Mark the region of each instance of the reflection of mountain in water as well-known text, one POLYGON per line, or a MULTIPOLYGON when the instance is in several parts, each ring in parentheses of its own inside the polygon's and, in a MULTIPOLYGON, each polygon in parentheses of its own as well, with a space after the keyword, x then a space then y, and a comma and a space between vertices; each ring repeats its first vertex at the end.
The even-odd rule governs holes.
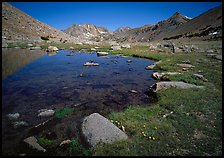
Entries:
POLYGON ((9 75, 28 64, 34 60, 44 55, 44 51, 40 50, 33 50, 31 51, 27 49, 2 49, 2 78, 4 78, 9 75))

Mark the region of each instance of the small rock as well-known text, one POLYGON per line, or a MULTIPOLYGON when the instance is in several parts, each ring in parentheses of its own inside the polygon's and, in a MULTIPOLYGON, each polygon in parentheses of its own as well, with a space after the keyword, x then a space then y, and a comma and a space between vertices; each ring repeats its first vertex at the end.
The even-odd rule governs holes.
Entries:
POLYGON ((78 76, 83 77, 85 75, 82 73, 78 76))
POLYGON ((74 50, 74 47, 71 47, 68 49, 73 50, 74 50))
POLYGON ((205 51, 208 53, 213 53, 215 52, 211 49, 205 51))
POLYGON ((128 63, 131 63, 133 61, 131 60, 127 60, 128 63))
POLYGON ((176 64, 179 66, 187 68, 191 68, 196 67, 190 64, 176 64))
POLYGON ((37 143, 37 139, 33 136, 32 136, 30 137, 29 137, 23 140, 24 142, 28 144, 28 145, 34 149, 37 149, 35 150, 46 152, 46 149, 45 149, 37 143))
POLYGON ((47 50, 47 51, 51 52, 52 51, 58 51, 59 49, 57 47, 53 46, 49 46, 47 50))
POLYGON ((189 69, 185 68, 182 68, 182 71, 187 71, 189 69))
POLYGON ((123 48, 131 48, 130 44, 124 44, 120 46, 123 48))
POLYGON ((96 49, 95 48, 91 48, 91 51, 96 51, 96 49))
POLYGON ((99 64, 97 63, 91 62, 87 62, 83 65, 86 66, 99 66, 99 64))
POLYGON ((199 74, 192 74, 195 76, 199 78, 199 79, 203 79, 205 77, 203 75, 199 74))
POLYGON ((15 120, 19 118, 20 114, 19 113, 15 113, 13 114, 7 114, 7 116, 9 119, 10 120, 15 120))
POLYGON ((69 54, 65 55, 67 56, 73 56, 75 54, 71 53, 69 54))
POLYGON ((154 70, 152 69, 156 66, 154 65, 150 65, 145 68, 147 70, 154 70))
POLYGON ((28 126, 28 123, 24 121, 15 121, 17 122, 13 122, 13 127, 16 128, 24 126, 28 126))
POLYGON ((32 44, 27 44, 28 47, 32 47, 34 45, 32 44))
POLYGON ((35 47, 31 47, 28 49, 33 50, 41 50, 42 48, 37 46, 35 47))
POLYGON ((137 91, 135 90, 129 90, 129 92, 133 93, 137 93, 137 91))
POLYGON ((115 45, 117 46, 112 46, 111 49, 114 50, 122 50, 121 47, 122 46, 115 45))
POLYGON ((59 146, 63 146, 64 145, 72 143, 70 142, 72 141, 68 139, 63 141, 62 141, 59 146))
POLYGON ((97 52, 97 55, 100 56, 105 56, 109 54, 108 52, 97 52))
POLYGON ((26 156, 26 154, 24 153, 20 154, 18 155, 20 156, 26 156))
POLYGON ((55 111, 54 110, 51 110, 52 109, 48 110, 48 109, 42 109, 38 111, 41 111, 40 113, 38 114, 38 117, 48 117, 48 116, 53 116, 55 111), (41 110, 42 110, 42 111, 41 110))
POLYGON ((222 60, 222 55, 217 55, 213 57, 217 59, 219 60, 222 60))

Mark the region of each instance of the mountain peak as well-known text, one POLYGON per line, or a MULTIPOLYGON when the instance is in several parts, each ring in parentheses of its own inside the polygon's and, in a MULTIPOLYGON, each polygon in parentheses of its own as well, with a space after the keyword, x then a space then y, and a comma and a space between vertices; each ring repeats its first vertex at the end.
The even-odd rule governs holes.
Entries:
POLYGON ((176 12, 168 19, 167 20, 168 22, 172 24, 177 24, 177 25, 190 21, 191 18, 188 17, 181 14, 182 13, 176 12))

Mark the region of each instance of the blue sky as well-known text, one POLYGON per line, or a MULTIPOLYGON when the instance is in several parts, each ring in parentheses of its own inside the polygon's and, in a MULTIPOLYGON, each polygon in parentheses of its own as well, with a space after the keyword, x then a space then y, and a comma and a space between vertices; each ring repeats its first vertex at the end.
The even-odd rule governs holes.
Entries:
POLYGON ((97 26, 102 26, 110 30, 114 30, 122 26, 128 26, 132 28, 143 26, 147 24, 154 24, 160 21, 168 18, 176 12, 180 12, 180 13, 189 17, 193 18, 201 14, 210 9, 222 4, 221 2, 9 2, 14 6, 19 9, 36 19, 58 29, 62 30, 67 28, 73 24, 93 24, 97 26))

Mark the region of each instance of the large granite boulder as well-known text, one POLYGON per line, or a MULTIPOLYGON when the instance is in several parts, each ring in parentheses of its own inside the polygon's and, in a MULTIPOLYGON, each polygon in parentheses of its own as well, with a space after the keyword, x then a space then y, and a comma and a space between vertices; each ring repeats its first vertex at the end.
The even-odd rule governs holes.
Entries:
POLYGON ((82 123, 81 128, 83 134, 87 142, 92 146, 94 146, 98 144, 99 143, 112 143, 116 141, 123 140, 127 139, 128 137, 125 133, 112 123, 106 118, 101 115, 97 113, 94 113, 84 118, 82 123))
POLYGON ((164 89, 173 88, 171 87, 176 88, 182 89, 197 88, 202 88, 205 86, 199 86, 191 84, 186 83, 181 81, 161 81, 163 82, 158 82, 153 86, 151 87, 153 87, 153 91, 156 92, 160 90, 164 89))

